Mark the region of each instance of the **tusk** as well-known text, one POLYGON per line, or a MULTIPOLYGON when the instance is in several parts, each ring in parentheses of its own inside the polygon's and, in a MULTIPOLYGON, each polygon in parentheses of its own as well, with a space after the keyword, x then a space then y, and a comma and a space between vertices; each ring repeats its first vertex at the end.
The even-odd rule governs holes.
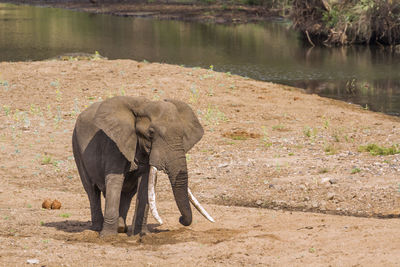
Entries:
POLYGON ((205 218, 214 223, 215 221, 209 214, 201 205, 198 201, 194 196, 189 188, 188 189, 188 193, 190 202, 194 205, 194 206, 205 218))
POLYGON ((153 166, 151 166, 150 169, 148 185, 148 201, 151 212, 153 216, 161 226, 163 223, 163 222, 159 215, 156 207, 155 192, 155 187, 157 180, 157 168, 153 166))

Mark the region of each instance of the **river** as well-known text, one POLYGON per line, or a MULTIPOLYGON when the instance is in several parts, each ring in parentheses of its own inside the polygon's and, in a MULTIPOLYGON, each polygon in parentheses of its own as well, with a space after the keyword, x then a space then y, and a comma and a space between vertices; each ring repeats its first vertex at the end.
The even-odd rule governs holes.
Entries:
POLYGON ((400 116, 400 53, 389 52, 379 47, 366 47, 356 46, 341 48, 311 47, 300 39, 298 33, 290 29, 290 23, 286 21, 274 21, 255 24, 233 25, 222 25, 128 17, 123 17, 95 14, 59 9, 7 4, 0 4, 0 61, 31 61, 47 59, 61 54, 79 52, 93 53, 97 51, 110 59, 127 59, 142 60, 208 68, 212 65, 215 71, 228 72, 260 80, 284 84, 304 88, 307 92, 358 104, 369 110, 400 116))

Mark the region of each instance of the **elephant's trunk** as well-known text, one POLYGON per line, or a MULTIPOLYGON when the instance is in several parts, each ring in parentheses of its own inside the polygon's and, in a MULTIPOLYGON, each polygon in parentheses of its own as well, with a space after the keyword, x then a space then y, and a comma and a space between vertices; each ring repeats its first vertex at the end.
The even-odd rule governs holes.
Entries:
MULTIPOLYGON (((210 221, 214 223, 214 220, 200 204, 188 188, 188 173, 185 153, 183 149, 182 149, 169 154, 171 156, 162 164, 158 164, 157 157, 150 157, 150 162, 151 168, 149 180, 149 199, 150 209, 153 216, 161 225, 162 221, 158 214, 155 204, 155 192, 154 187, 156 179, 156 170, 161 167, 168 174, 177 206, 182 216, 179 218, 180 223, 185 226, 189 226, 192 222, 192 211, 189 203, 191 202, 200 213, 210 221)), ((153 152, 153 156, 158 154, 153 152)))
POLYGON ((179 220, 181 224, 185 226, 189 226, 192 222, 192 213, 191 208, 189 203, 188 188, 188 175, 187 170, 185 165, 185 169, 179 171, 179 172, 175 178, 175 184, 172 184, 172 188, 176 203, 181 214, 182 215, 179 220))

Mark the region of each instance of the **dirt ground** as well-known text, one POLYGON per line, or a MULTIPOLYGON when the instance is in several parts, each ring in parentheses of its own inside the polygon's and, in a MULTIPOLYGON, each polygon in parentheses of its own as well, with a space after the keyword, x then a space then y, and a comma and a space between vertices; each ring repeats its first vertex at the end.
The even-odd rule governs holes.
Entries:
MULTIPOLYGON (((19 266, 27 264, 28 260, 37 260, 40 266, 144 266, 297 266, 301 265, 346 266, 398 266, 400 251, 400 154, 381 156, 359 151, 360 146, 371 144, 387 147, 400 143, 400 119, 362 109, 358 106, 303 93, 298 89, 202 69, 127 60, 69 60, 59 61, 0 63, 0 266, 19 266), (204 138, 188 153, 189 184, 193 192, 217 221, 213 225, 195 212, 191 227, 183 227, 178 222, 179 215, 167 177, 160 174, 157 188, 158 210, 166 224, 156 227, 154 219, 150 218, 151 227, 159 230, 141 239, 123 234, 107 239, 100 239, 97 233, 89 230, 90 222, 89 203, 78 176, 71 150, 71 135, 77 115, 89 104, 114 95, 144 96, 150 99, 176 98, 189 103, 197 114, 205 130, 204 138), (61 210, 47 210, 40 207, 46 198, 59 200, 62 204, 61 210)), ((128 217, 132 218, 134 202, 128 217)))

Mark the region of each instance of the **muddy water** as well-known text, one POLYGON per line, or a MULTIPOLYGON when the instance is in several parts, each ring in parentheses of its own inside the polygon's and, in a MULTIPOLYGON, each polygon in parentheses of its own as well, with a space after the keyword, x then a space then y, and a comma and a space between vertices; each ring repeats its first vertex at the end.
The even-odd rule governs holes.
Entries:
POLYGON ((214 70, 234 73, 253 78, 305 88, 308 92, 359 104, 365 108, 400 116, 400 53, 389 52, 377 47, 321 48, 311 48, 300 40, 296 32, 288 29, 290 25, 282 20, 264 23, 232 26, 156 20, 143 18, 127 18, 104 15, 96 15, 57 9, 0 4, 0 61, 19 61, 47 59, 64 53, 83 52, 92 53, 96 51, 110 59, 123 58, 204 67, 208 68, 212 66, 214 70))

